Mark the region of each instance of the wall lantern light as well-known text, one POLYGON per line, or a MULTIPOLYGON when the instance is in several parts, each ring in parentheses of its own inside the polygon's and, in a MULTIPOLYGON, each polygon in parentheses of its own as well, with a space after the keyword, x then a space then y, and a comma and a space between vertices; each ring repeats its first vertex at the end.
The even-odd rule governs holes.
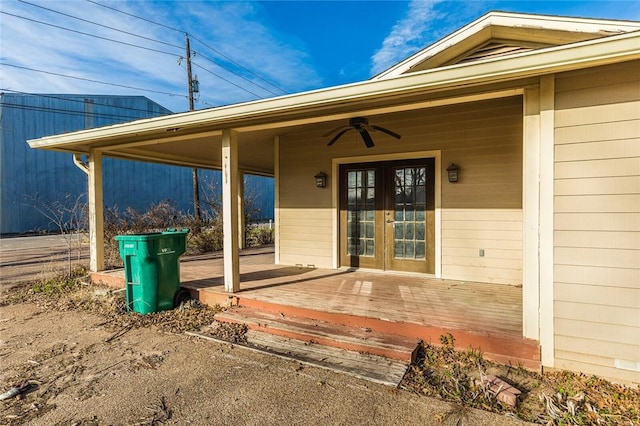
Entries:
POLYGON ((448 181, 452 183, 458 182, 459 176, 459 170, 460 170, 459 166, 458 166, 453 163, 445 170, 447 170, 448 176, 448 181))
POLYGON ((314 176, 315 180, 316 187, 319 188, 324 188, 326 187, 327 179, 327 175, 323 172, 319 172, 318 174, 314 176))

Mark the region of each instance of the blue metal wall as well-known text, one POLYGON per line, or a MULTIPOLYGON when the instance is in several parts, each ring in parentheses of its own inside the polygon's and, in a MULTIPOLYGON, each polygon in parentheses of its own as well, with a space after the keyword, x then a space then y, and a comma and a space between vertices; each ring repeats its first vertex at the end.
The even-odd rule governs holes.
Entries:
MULTIPOLYGON (((2 93, 0 97, 0 234, 17 233, 41 230, 56 230, 50 221, 34 208, 34 198, 50 203, 62 199, 69 193, 75 198, 87 191, 86 175, 74 165, 70 154, 31 149, 25 141, 40 137, 160 115, 171 114, 169 110, 142 96, 34 95, 2 93)), ((154 164, 105 158, 103 166, 104 200, 105 206, 118 205, 121 209, 132 207, 137 210, 144 210, 151 204, 168 199, 186 213, 192 211, 192 172, 190 168, 154 164)), ((246 184, 247 191, 259 192, 258 205, 264 219, 273 219, 273 179, 249 175, 246 184)), ((202 185, 219 187, 220 172, 200 171, 202 185)))

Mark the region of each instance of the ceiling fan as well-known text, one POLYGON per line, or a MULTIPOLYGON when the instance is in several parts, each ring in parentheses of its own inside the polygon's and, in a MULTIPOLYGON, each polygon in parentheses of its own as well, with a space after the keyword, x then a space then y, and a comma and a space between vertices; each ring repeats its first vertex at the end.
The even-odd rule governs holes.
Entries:
POLYGON ((323 135, 323 137, 327 137, 336 134, 327 145, 328 146, 332 145, 344 134, 348 131, 354 129, 359 132, 367 148, 371 148, 375 145, 369 131, 379 131, 384 133, 397 139, 401 139, 401 135, 390 130, 377 125, 369 124, 368 118, 359 117, 349 118, 349 125, 336 128, 323 135))

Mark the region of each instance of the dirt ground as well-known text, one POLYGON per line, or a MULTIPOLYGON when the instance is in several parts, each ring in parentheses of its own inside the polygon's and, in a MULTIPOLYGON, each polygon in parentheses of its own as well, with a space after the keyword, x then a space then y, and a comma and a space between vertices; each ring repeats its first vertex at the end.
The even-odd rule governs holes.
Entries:
MULTIPOLYGON (((217 310, 191 303, 180 309, 142 316, 125 312, 122 293, 87 285, 84 278, 44 280, 68 268, 64 247, 48 238, 36 238, 28 240, 0 241, 0 395, 20 384, 29 383, 28 391, 16 397, 0 399, 0 425, 158 425, 162 424, 227 425, 333 425, 337 424, 398 425, 439 424, 468 425, 503 425, 523 424, 512 415, 490 413, 503 411, 483 386, 477 386, 478 369, 506 379, 523 392, 515 411, 519 417, 545 424, 595 424, 632 425, 640 422, 640 391, 611 384, 600 379, 563 372, 540 375, 517 368, 484 362, 479 351, 452 352, 452 344, 437 347, 423 343, 417 362, 410 366, 398 389, 256 351, 234 344, 201 339, 184 333, 213 323, 217 310)), ((219 327, 217 336, 236 343, 242 341, 244 331, 233 327, 219 327)))
POLYGON ((104 323, 104 317, 81 311, 54 311, 28 303, 0 306, 0 385, 3 391, 15 384, 27 381, 35 385, 32 392, 0 402, 0 424, 65 425, 136 425, 179 424, 287 425, 292 424, 324 425, 349 424, 407 425, 449 423, 498 425, 519 424, 515 419, 471 409, 461 409, 451 404, 368 382, 343 374, 302 365, 294 361, 274 357, 229 344, 218 343, 161 331, 155 327, 130 329, 124 332, 115 331, 104 323))
MULTIPOLYGON (((25 381, 31 384, 29 392, 0 402, 0 425, 157 425, 161 424, 196 425, 312 425, 359 424, 376 425, 455 424, 504 425, 522 424, 514 419, 473 409, 462 409, 456 405, 355 378, 345 374, 308 366, 227 343, 218 343, 189 336, 171 326, 125 327, 100 313, 79 309, 54 309, 46 304, 24 302, 0 305, 0 394, 25 381)), ((28 283, 54 274, 67 266, 66 250, 60 243, 37 237, 30 239, 2 241, 0 253, 0 298, 19 292, 28 283)))

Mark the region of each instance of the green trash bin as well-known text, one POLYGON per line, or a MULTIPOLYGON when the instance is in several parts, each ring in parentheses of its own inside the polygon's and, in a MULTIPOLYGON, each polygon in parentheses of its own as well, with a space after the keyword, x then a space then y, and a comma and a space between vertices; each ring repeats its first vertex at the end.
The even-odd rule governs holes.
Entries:
POLYGON ((120 255, 124 263, 126 283, 126 297, 127 309, 143 314, 173 309, 189 296, 188 290, 180 290, 179 258, 186 250, 186 239, 189 229, 176 230, 169 228, 166 232, 128 235, 119 235, 115 237, 119 244, 120 255))

